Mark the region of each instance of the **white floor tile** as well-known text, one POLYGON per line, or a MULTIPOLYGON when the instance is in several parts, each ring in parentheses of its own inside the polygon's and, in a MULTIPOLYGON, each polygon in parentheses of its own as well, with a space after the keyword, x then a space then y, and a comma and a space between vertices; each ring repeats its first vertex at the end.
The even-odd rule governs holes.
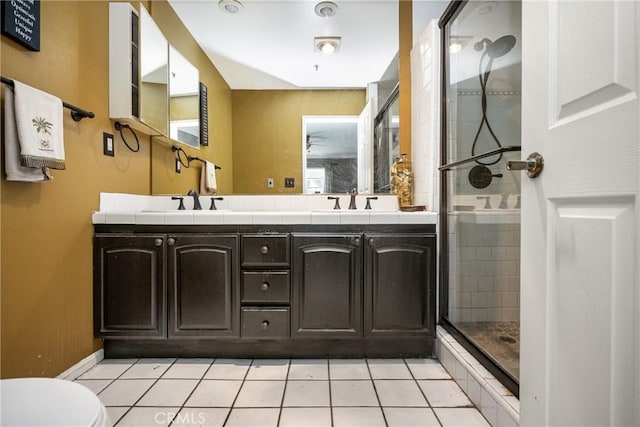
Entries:
POLYGON ((77 380, 73 382, 75 382, 86 387, 96 394, 100 393, 103 390, 114 380, 77 380))
POLYGON ((452 380, 419 380, 418 383, 423 391, 429 403, 433 407, 453 407, 472 406, 472 404, 464 393, 456 383, 452 380))
POLYGON ((206 371, 207 371, 213 360, 211 359, 179 359, 164 373, 163 378, 182 379, 198 379, 202 378, 206 371))
POLYGON ((383 408, 384 413, 389 427, 439 427, 440 425, 432 409, 428 408, 383 408))
POLYGON ((280 417, 279 427, 331 427, 331 408, 283 408, 280 417))
POLYGON ((243 380, 251 364, 251 359, 216 359, 203 378, 208 379, 216 379, 239 380, 243 380))
POLYGON ((415 379, 451 379, 451 377, 441 364, 435 359, 406 359, 406 362, 415 379))
POLYGON ((231 407, 235 399, 242 384, 242 381, 224 380, 202 380, 184 405, 188 407, 231 407))
POLYGON ((289 360, 267 359, 265 360, 254 360, 245 379, 248 380, 284 380, 286 379, 289 366, 289 360))
POLYGON ((124 373, 120 378, 123 379, 158 379, 168 369, 175 359, 141 359, 124 373))
POLYGON ((116 380, 101 392, 98 396, 105 406, 133 406, 138 399, 149 389, 154 382, 154 380, 116 380))
POLYGON ((330 373, 330 380, 339 379, 370 379, 369 371, 365 359, 329 359, 330 373))
POLYGON ((161 379, 155 383, 135 406, 182 406, 196 386, 199 380, 183 380, 161 379))
POLYGON ((366 380, 346 381, 331 381, 331 399, 333 407, 340 406, 378 406, 379 403, 374 390, 372 381, 366 380))
POLYGON ((183 408, 174 419, 172 426, 188 427, 221 427, 223 426, 230 409, 228 408, 209 408, 204 407, 200 408, 183 408))
POLYGON ((326 359, 315 360, 313 359, 305 359, 301 360, 292 360, 290 364, 288 379, 291 380, 328 380, 328 363, 326 359))
POLYGON ((234 407, 243 407, 247 408, 264 407, 280 407, 285 387, 285 381, 245 381, 235 402, 234 407))
POLYGON ((334 427, 384 427, 386 426, 382 412, 380 408, 358 408, 351 407, 347 408, 333 408, 333 415, 334 427))
POLYGON ((278 423, 278 418, 280 409, 276 408, 264 409, 255 409, 233 408, 226 423, 225 427, 276 427, 278 423))
POLYGON ((109 360, 104 360, 77 378, 78 379, 116 379, 134 364, 138 359, 107 359, 109 360))
POLYGON ((130 407, 126 406, 128 407, 106 407, 106 410, 109 418, 110 424, 110 426, 114 426, 130 408, 130 407))
POLYGON ((434 410, 443 426, 444 427, 479 427, 490 426, 490 425, 479 412, 474 408, 435 408, 434 410))
POLYGON ((149 427, 168 426, 178 412, 180 408, 162 407, 134 407, 118 422, 117 427, 149 427))
POLYGON ((329 381, 289 381, 286 386, 285 395, 283 403, 283 406, 290 407, 326 407, 330 406, 329 386, 329 381))
POLYGON ((374 382, 381 406, 410 407, 427 407, 428 405, 420 389, 414 380, 375 380, 374 382))
POLYGON ((411 373, 402 359, 370 359, 367 361, 373 379, 412 379, 411 373))

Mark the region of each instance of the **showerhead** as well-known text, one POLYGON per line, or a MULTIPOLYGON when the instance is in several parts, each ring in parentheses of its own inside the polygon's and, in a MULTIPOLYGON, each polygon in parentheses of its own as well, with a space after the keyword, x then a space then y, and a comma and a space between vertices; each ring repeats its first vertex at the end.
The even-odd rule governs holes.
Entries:
POLYGON ((516 43, 516 37, 512 35, 505 35, 492 42, 489 38, 485 38, 478 42, 474 44, 474 49, 477 51, 482 51, 486 44, 486 53, 489 57, 493 59, 501 57, 505 55, 512 50, 516 43))

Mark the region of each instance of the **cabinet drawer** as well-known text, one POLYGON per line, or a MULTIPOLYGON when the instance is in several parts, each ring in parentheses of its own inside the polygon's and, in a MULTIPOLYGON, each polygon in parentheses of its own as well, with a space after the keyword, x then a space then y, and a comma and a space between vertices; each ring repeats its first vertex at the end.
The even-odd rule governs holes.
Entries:
POLYGON ((255 235, 242 235, 242 267, 279 266, 289 266, 289 238, 288 234, 272 235, 253 234, 255 235))
POLYGON ((268 309, 252 308, 242 308, 242 337, 261 338, 284 338, 289 336, 289 308, 272 308, 268 309))
POLYGON ((288 271, 250 272, 246 271, 242 273, 242 303, 272 303, 289 304, 289 286, 290 280, 288 271))

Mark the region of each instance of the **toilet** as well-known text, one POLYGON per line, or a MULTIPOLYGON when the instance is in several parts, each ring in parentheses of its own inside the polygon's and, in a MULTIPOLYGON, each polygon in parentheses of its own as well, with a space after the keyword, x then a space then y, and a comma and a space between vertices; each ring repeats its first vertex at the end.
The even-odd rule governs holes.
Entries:
POLYGON ((0 380, 0 425, 4 427, 23 426, 65 426, 106 427, 110 425, 106 409, 97 396, 87 388, 79 384, 66 380, 47 378, 20 378, 0 380))

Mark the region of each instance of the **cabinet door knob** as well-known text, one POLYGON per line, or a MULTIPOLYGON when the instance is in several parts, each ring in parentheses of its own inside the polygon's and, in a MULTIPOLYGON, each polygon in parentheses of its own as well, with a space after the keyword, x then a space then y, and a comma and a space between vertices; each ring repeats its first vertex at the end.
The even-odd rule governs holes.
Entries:
POLYGON ((263 291, 267 291, 269 288, 269 283, 267 282, 263 282, 260 287, 261 290, 263 291))
POLYGON ((167 244, 170 245, 174 245, 175 243, 175 239, 170 237, 169 239, 168 237, 167 244))
POLYGON ((158 247, 161 246, 162 246, 163 242, 164 241, 160 238, 156 238, 154 241, 154 246, 158 247))
POLYGON ((261 327, 264 331, 265 330, 268 328, 269 324, 270 323, 266 320, 262 322, 261 327))
POLYGON ((265 255, 268 254, 269 250, 269 247, 265 245, 263 246, 262 246, 260 250, 261 254, 265 255))
POLYGON ((354 238, 353 240, 354 244, 359 245, 360 243, 360 238, 354 238))

